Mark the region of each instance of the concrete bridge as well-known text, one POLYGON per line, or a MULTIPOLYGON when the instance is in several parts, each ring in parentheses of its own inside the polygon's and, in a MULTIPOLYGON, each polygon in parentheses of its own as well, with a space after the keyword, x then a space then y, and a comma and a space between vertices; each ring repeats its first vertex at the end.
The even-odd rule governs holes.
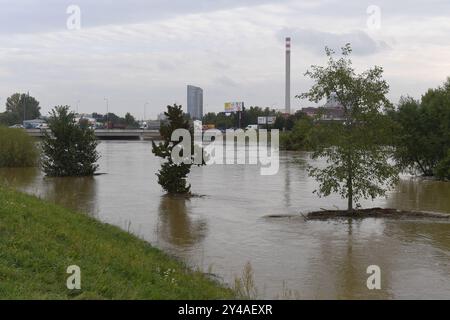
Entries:
MULTIPOLYGON (((160 134, 158 130, 129 129, 96 129, 95 132, 96 137, 101 140, 160 140, 161 138, 160 134)), ((26 129, 26 132, 31 136, 41 138, 44 134, 47 129, 26 129)))

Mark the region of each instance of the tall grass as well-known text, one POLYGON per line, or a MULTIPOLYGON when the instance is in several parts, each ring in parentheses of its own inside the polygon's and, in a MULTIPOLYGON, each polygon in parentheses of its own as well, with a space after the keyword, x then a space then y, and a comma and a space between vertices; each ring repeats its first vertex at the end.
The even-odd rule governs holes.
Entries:
POLYGON ((85 214, 81 214, 18 192, 0 186, 0 254, 0 299, 39 299, 139 299, 169 299, 176 300, 231 299, 235 297, 234 292, 228 288, 198 272, 191 270, 184 264, 170 257, 144 241, 123 231, 116 227, 99 222, 85 214), (81 268, 81 290, 68 290, 66 286, 67 280, 70 275, 66 273, 67 267, 75 264, 81 268))
POLYGON ((15 129, 3 127, 0 126, 0 167, 31 167, 37 165, 38 151, 34 139, 27 134, 23 129, 15 129))
POLYGON ((252 266, 249 261, 245 266, 241 277, 235 277, 235 281, 233 289, 237 297, 241 299, 249 300, 249 299, 253 300, 258 299, 258 291, 254 279, 254 274, 252 266))

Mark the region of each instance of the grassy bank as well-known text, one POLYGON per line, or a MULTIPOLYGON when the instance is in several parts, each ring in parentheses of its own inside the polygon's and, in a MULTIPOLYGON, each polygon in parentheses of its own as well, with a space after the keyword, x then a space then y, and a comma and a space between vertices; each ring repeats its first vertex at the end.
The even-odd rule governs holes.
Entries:
POLYGON ((0 187, 0 299, 214 299, 229 298, 233 296, 233 292, 225 288, 198 272, 194 272, 147 243, 113 226, 101 223, 92 218, 40 200, 34 197, 0 187), (81 269, 81 290, 68 290, 66 286, 67 279, 70 275, 65 273, 69 265, 78 265, 81 269))
POLYGON ((37 164, 38 153, 34 139, 27 134, 24 130, 8 128, 0 126, 0 167, 31 167, 37 164))

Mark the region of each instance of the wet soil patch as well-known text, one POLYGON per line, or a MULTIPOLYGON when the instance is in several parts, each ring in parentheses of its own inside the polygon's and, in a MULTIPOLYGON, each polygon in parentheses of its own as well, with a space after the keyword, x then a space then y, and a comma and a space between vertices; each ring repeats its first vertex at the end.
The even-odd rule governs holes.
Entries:
POLYGON ((360 209, 350 212, 346 210, 324 210, 312 212, 304 215, 305 219, 310 220, 332 219, 335 218, 349 218, 353 219, 372 218, 429 218, 446 219, 450 221, 450 214, 441 213, 433 212, 417 211, 401 210, 386 208, 369 208, 367 209, 360 209))
POLYGON ((264 218, 276 219, 289 218, 302 218, 305 220, 317 220, 340 219, 353 219, 376 218, 390 218, 394 219, 409 218, 432 218, 450 221, 450 214, 434 212, 401 210, 386 208, 370 208, 366 209, 358 209, 351 212, 344 210, 324 210, 312 212, 304 214, 303 213, 292 215, 268 215, 264 218))

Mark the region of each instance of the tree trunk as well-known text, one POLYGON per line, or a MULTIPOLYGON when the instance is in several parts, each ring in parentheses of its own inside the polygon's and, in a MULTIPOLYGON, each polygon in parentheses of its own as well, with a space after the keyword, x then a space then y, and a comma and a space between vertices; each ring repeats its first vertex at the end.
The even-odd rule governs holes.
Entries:
POLYGON ((348 207, 347 209, 349 213, 352 213, 353 209, 353 170, 351 154, 348 154, 347 161, 348 161, 347 165, 348 171, 347 183, 348 201, 348 207))
POLYGON ((351 213, 353 210, 353 193, 352 182, 352 178, 350 177, 347 184, 348 188, 348 207, 347 211, 351 213))
POLYGON ((427 171, 424 167, 419 160, 417 156, 416 155, 415 160, 423 174, 424 175, 426 176, 427 171))
POLYGON ((347 186, 348 200, 347 211, 350 213, 354 212, 353 211, 353 169, 350 155, 349 158, 348 169, 347 186))

